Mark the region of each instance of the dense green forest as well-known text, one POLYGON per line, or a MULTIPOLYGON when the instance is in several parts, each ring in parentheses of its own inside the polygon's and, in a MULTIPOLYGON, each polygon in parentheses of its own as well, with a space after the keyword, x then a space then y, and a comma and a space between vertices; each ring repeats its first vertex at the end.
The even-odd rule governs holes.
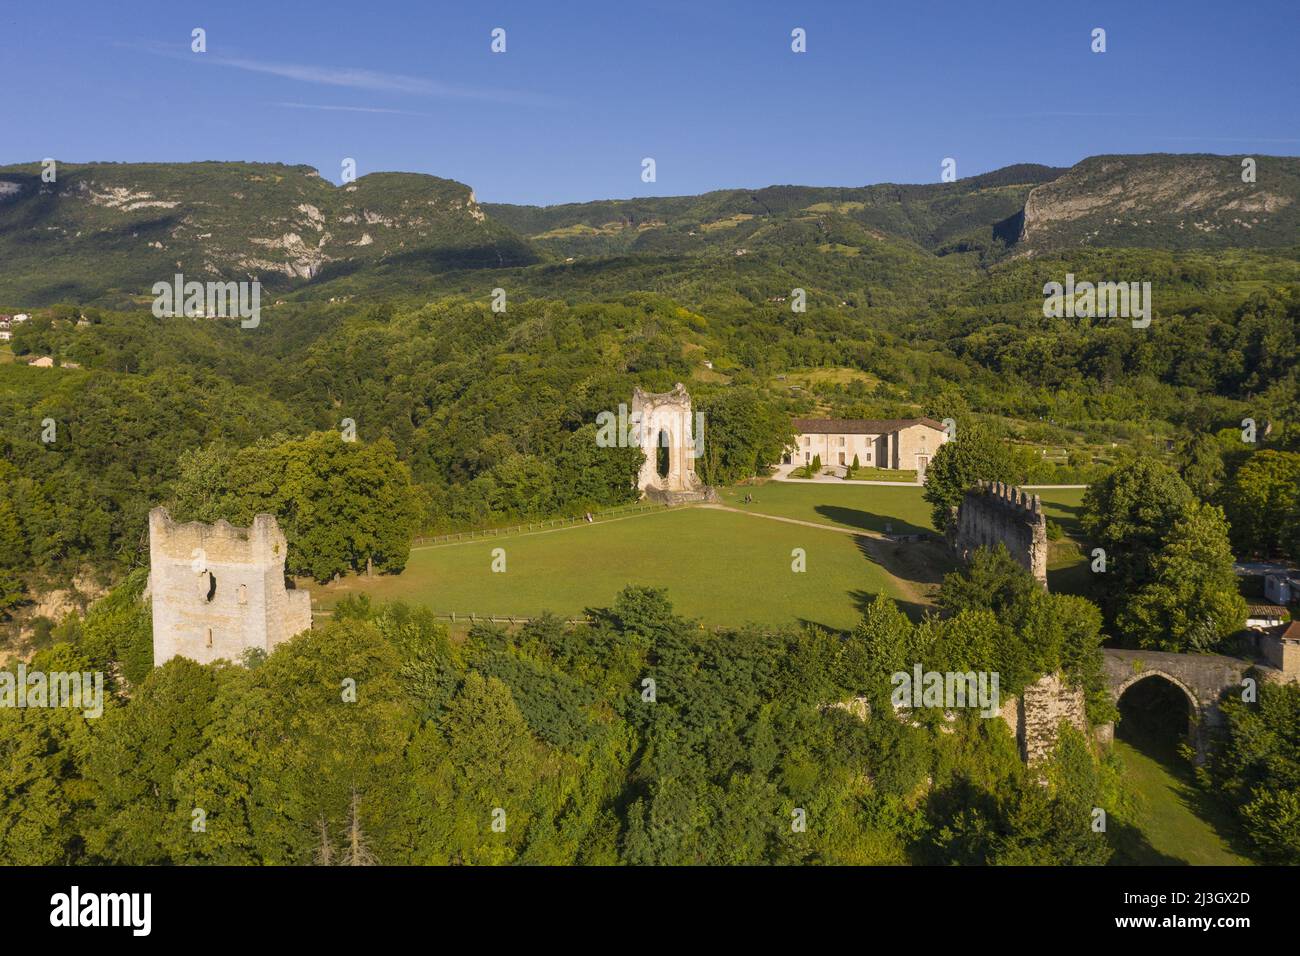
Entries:
MULTIPOLYGON (((0 863, 344 863, 363 857, 385 863, 1101 863, 1111 852, 1105 837, 1091 829, 1092 809, 1119 800, 1114 766, 1093 756, 1078 735, 1064 736, 1041 786, 1020 761, 1014 738, 1001 720, 917 710, 912 720, 866 718, 831 704, 865 693, 870 714, 891 714, 889 673, 903 659, 934 668, 1002 668, 1010 694, 1040 670, 1061 668, 1084 686, 1094 682, 1100 618, 1080 599, 1045 595, 1029 583, 981 604, 954 592, 954 615, 914 626, 885 599, 870 607, 852 636, 745 629, 702 635, 658 590, 630 587, 589 626, 570 627, 548 617, 514 632, 482 625, 459 643, 423 609, 351 602, 327 624, 240 668, 180 660, 134 673, 129 699, 113 695, 100 721, 59 709, 0 709, 0 863)), ((32 665, 63 670, 103 668, 112 656, 149 646, 149 617, 134 600, 142 583, 136 579, 107 607, 66 625, 55 648, 40 653, 32 665)))
MULTIPOLYGON (((1257 522, 1233 476, 1254 452, 1300 450, 1300 374, 1294 362, 1300 314, 1300 268, 1293 259, 1256 253, 1207 256, 1132 250, 1010 262, 915 302, 908 314, 828 303, 812 290, 805 314, 768 300, 791 276, 769 277, 749 295, 716 289, 733 278, 706 270, 695 277, 715 289, 696 302, 644 291, 601 298, 586 288, 566 299, 548 296, 546 269, 521 279, 504 312, 492 312, 488 300, 455 296, 424 302, 401 296, 375 303, 295 301, 269 307, 256 330, 231 321, 154 317, 145 309, 121 312, 65 304, 38 313, 16 332, 11 347, 18 358, 47 355, 80 368, 34 368, 0 363, 0 442, 9 496, 0 509, 0 557, 9 576, 64 577, 87 565, 117 573, 137 562, 147 508, 166 501, 195 518, 231 490, 200 488, 204 461, 256 458, 259 443, 283 446, 353 425, 358 447, 377 442, 400 463, 401 506, 381 509, 393 535, 476 527, 620 504, 632 498, 637 451, 595 447, 596 416, 629 402, 634 385, 657 391, 685 381, 712 428, 703 465, 705 479, 724 484, 760 473, 777 458, 792 413, 889 418, 922 414, 985 426, 1012 450, 1011 481, 1088 481, 1130 457, 1159 456, 1205 486, 1196 491, 1227 508, 1238 546, 1260 555, 1296 547, 1276 521, 1257 522), (1080 275, 1150 274, 1164 291, 1148 330, 1105 320, 1043 319, 1035 290, 1068 267, 1080 275), (796 391, 782 377, 798 369, 838 371, 796 391), (1029 453, 1034 444, 1068 450, 1067 460, 1046 461, 1029 453), (1240 440, 1243 420, 1257 422, 1256 443, 1240 440), (214 496, 205 510, 186 504, 202 493, 214 496)), ((322 576, 375 563, 400 568, 378 552, 325 561, 322 576)), ((238 514, 269 506, 274 495, 244 491, 238 514)), ((1290 479, 1280 472, 1268 499, 1280 508, 1290 479)), ((311 511, 309 481, 296 490, 298 512, 311 511)), ((920 295, 904 269, 887 280, 920 295)), ((306 468, 326 466, 308 455, 306 468)))
MULTIPOLYGON (((1099 679, 1102 642, 1182 652, 1232 651, 1246 608, 1231 567, 1235 556, 1300 560, 1300 265, 1291 204, 1262 230, 1186 230, 1162 212, 1096 241, 1096 220, 1053 220, 1051 203, 1168 173, 1168 157, 1058 169, 1024 166, 946 186, 752 190, 544 209, 478 206, 467 186, 380 174, 341 194, 301 167, 70 167, 54 213, 26 192, 0 210, 0 248, 48 214, 41 248, 16 251, 0 278, 6 309, 31 311, 0 355, 0 621, 9 651, 46 670, 105 671, 110 693, 102 721, 57 709, 0 709, 0 863, 1102 863, 1141 834, 1092 831, 1093 809, 1125 810, 1121 771, 1106 750, 1067 730, 1045 766, 1027 769, 1004 722, 924 710, 892 720, 888 675, 904 666, 999 672, 1006 696, 1055 671, 1084 693, 1092 725, 1115 718, 1099 679), (155 670, 145 588, 148 509, 163 503, 183 521, 276 514, 289 542, 288 572, 322 582, 351 573, 400 573, 416 536, 597 511, 634 501, 641 451, 597 444, 597 415, 682 381, 707 423, 700 477, 721 486, 764 476, 791 435, 791 416, 953 419, 957 437, 935 454, 926 493, 938 529, 974 481, 1088 483, 1077 535, 1112 561, 1085 596, 1044 593, 1004 554, 986 552, 943 582, 932 614, 910 618, 879 597, 848 634, 811 627, 706 629, 674 613, 669 594, 633 585, 579 626, 552 618, 454 635, 422 608, 344 600, 327 623, 241 666, 174 660, 155 670), (334 227, 359 253, 307 261, 278 246, 259 322, 154 316, 144 291, 185 256, 237 263, 262 223, 222 199, 233 189, 258 198, 275 229, 334 227), (1150 281, 1153 322, 1044 316, 1043 286, 1070 273, 1082 281, 1150 281), (178 208, 134 225, 176 247, 139 254, 110 203, 75 199, 145 188, 178 208), (15 641, 42 595, 75 579, 112 589, 87 609, 15 641), (224 229, 228 245, 205 251, 198 228, 224 229)), ((1218 754, 1200 775, 1229 804, 1260 859, 1298 863, 1296 687, 1263 687, 1258 708, 1231 705, 1218 754)), ((1215 177, 1219 158, 1191 157, 1187 175, 1215 177)), ((1295 191, 1292 159, 1270 189, 1295 191)), ((33 170, 0 169, 14 183, 33 170)))

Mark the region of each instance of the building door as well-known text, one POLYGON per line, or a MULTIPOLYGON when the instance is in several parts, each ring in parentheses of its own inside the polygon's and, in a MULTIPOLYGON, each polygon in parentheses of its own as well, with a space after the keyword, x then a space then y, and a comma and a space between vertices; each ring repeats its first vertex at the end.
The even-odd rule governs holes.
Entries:
POLYGON ((842 466, 845 465, 845 452, 838 452, 838 464, 842 466))
POLYGON ((918 455, 916 460, 917 464, 917 478, 918 482, 924 482, 925 473, 928 465, 929 457, 924 455, 918 455))

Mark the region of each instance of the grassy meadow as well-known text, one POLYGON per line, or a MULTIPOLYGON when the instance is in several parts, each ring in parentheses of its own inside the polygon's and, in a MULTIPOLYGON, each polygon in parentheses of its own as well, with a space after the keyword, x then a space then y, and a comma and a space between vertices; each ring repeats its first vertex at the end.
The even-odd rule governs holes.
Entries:
POLYGON ((566 616, 580 615, 587 608, 608 606, 626 584, 665 586, 678 612, 709 625, 818 623, 833 628, 849 628, 856 622, 861 604, 880 592, 906 599, 908 589, 865 550, 858 536, 701 507, 686 507, 555 529, 415 547, 403 574, 369 579, 353 576, 326 588, 312 587, 313 598, 326 608, 346 594, 364 591, 377 600, 400 600, 428 605, 440 613, 530 617, 547 610, 566 616), (807 571, 797 574, 791 569, 795 547, 805 549, 807 571), (496 548, 505 550, 506 571, 491 571, 496 548))
MULTIPOLYGON (((346 594, 365 593, 380 601, 399 600, 426 605, 443 614, 530 617, 548 610, 566 616, 579 616, 589 607, 606 607, 624 585, 637 584, 666 587, 678 611, 711 626, 750 623, 777 625, 811 622, 837 629, 852 628, 864 603, 882 592, 897 600, 913 616, 923 611, 952 559, 939 543, 892 544, 879 536, 933 531, 920 488, 767 482, 762 485, 722 489, 722 508, 686 507, 640 513, 598 522, 415 547, 403 574, 370 578, 351 576, 326 588, 308 584, 318 607, 326 610, 346 594), (805 550, 806 572, 792 572, 793 549, 805 550), (494 549, 504 549, 505 572, 493 572, 494 549)), ((1083 492, 1061 488, 1044 499, 1047 513, 1069 527, 1083 492)))

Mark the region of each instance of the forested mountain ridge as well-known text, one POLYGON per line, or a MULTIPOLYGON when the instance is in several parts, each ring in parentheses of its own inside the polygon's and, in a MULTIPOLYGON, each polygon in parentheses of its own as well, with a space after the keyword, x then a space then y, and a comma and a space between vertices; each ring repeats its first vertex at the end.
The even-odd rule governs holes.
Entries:
POLYGON ((485 217, 468 185, 421 174, 373 173, 337 188, 309 167, 275 164, 207 162, 176 164, 57 164, 55 182, 43 182, 38 163, 0 168, 0 302, 21 305, 94 300, 107 294, 140 295, 178 271, 193 279, 258 279, 270 289, 283 289, 382 261, 408 261, 424 271, 523 264, 537 257, 514 233, 485 217))
POLYGON ((1064 170, 1032 164, 1021 164, 950 183, 911 185, 883 184, 859 187, 823 187, 776 185, 754 190, 730 189, 695 196, 653 197, 539 207, 488 203, 483 206, 489 215, 526 236, 538 246, 565 255, 623 252, 734 253, 736 249, 780 241, 783 226, 815 223, 829 231, 848 232, 850 239, 828 236, 826 241, 853 247, 890 238, 911 242, 933 252, 972 229, 990 233, 994 224, 1020 212, 1032 186, 1052 180, 1064 170))
POLYGON ((1083 247, 1141 247, 1180 250, 1283 247, 1300 233, 1300 158, 1254 156, 1256 182, 1242 182, 1242 156, 1152 154, 1092 157, 1066 170, 1025 163, 949 183, 847 187, 778 186, 540 207, 477 202, 470 186, 424 174, 372 173, 339 188, 307 166, 213 162, 178 164, 59 164, 56 183, 43 183, 39 164, 0 167, 0 304, 19 307, 78 301, 122 306, 178 271, 199 279, 258 279, 270 290, 314 298, 361 293, 471 292, 482 282, 463 278, 485 269, 508 271, 512 287, 572 286, 566 266, 585 267, 592 286, 626 287, 628 267, 637 273, 637 287, 677 294, 683 287, 708 281, 699 261, 732 274, 727 283, 744 285, 747 272, 786 271, 799 280, 790 283, 841 300, 861 299, 879 275, 891 275, 890 288, 947 286, 952 267, 1083 247))
POLYGON ((1285 246, 1300 233, 1300 159, 1254 156, 1254 181, 1243 181, 1243 156, 1142 154, 1094 156, 1066 169, 1023 163, 955 182, 912 185, 882 184, 855 188, 776 186, 755 190, 727 190, 692 196, 613 200, 545 207, 484 204, 486 213, 515 229, 541 248, 568 255, 622 252, 728 252, 769 242, 778 223, 814 223, 828 230, 856 229, 856 238, 826 240, 837 245, 861 245, 888 237, 908 241, 938 255, 964 251, 1035 252, 1082 246, 1135 246, 1180 249, 1285 246))

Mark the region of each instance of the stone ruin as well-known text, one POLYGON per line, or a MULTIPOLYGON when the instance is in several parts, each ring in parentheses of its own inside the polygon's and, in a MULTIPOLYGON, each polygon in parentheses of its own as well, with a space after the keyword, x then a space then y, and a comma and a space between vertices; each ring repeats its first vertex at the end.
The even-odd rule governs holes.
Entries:
POLYGON ((999 543, 1004 545, 1012 558, 1026 570, 1046 589, 1047 583, 1047 550, 1046 523, 1040 497, 1003 483, 981 481, 978 487, 967 491, 957 512, 953 540, 954 551, 964 560, 969 561, 974 551, 981 547, 994 548, 999 543))
POLYGON ((631 410, 639 445, 645 456, 636 484, 642 496, 672 501, 698 500, 708 496, 708 490, 695 472, 695 459, 702 446, 703 436, 695 434, 691 400, 683 384, 678 382, 672 391, 663 393, 650 393, 634 387, 631 410), (660 448, 666 449, 666 470, 660 471, 660 448))
POLYGON ((1045 675, 1026 687, 1021 695, 1004 701, 999 713, 1016 738, 1022 760, 1031 767, 1036 767, 1051 755, 1059 739, 1062 721, 1067 723, 1086 737, 1090 732, 1082 688, 1069 685, 1061 673, 1045 675))
POLYGON ((149 592, 152 604, 154 663, 156 667, 178 655, 203 663, 224 659, 239 663, 246 651, 253 648, 269 653, 275 646, 312 626, 310 595, 306 590, 288 590, 285 583, 286 540, 273 515, 258 514, 249 528, 236 527, 223 520, 210 525, 199 522, 175 523, 166 508, 156 507, 149 514, 150 550, 149 592))

